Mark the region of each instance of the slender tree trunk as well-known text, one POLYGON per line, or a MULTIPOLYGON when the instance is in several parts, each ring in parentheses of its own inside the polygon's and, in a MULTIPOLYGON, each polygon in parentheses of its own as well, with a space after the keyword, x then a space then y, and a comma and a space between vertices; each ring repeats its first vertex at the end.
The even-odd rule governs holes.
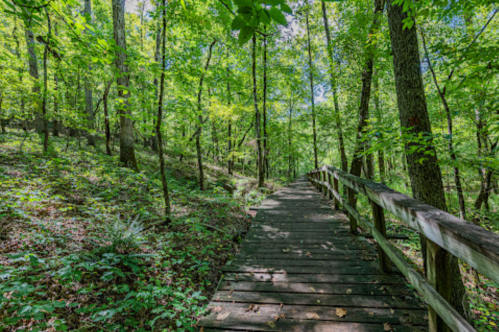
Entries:
POLYGON ((326 6, 325 1, 321 1, 325 33, 326 33, 327 47, 327 51, 329 60, 330 68, 331 84, 331 88, 333 95, 334 106, 335 112, 334 116, 338 134, 338 139, 339 143, 338 145, 341 161, 341 168, 344 172, 348 172, 348 164, 347 157, 345 151, 345 146, 343 136, 341 118, 337 93, 337 87, 335 75, 333 53, 331 37, 329 26, 326 6))
POLYGON ((209 48, 206 63, 200 79, 198 95, 197 102, 198 100, 198 118, 197 129, 195 134, 196 138, 196 147, 198 164, 199 174, 199 179, 200 189, 204 191, 204 176, 202 158, 202 153, 200 139, 201 139, 203 122, 202 99, 203 83, 206 72, 207 73, 212 55, 212 49, 216 42, 216 39, 210 44, 209 48))
MULTIPOLYGON (((368 125, 369 111, 369 104, 371 92, 371 87, 376 48, 377 44, 377 39, 375 36, 369 43, 366 48, 364 68, 362 74, 362 89, 359 110, 359 119, 356 137, 356 140, 353 157, 350 170, 350 174, 357 176, 361 175, 363 160, 363 153, 366 147, 362 140, 368 125)), ((373 22, 369 31, 369 36, 372 36, 376 34, 379 28, 384 8, 384 0, 374 0, 374 15, 373 22)), ((349 188, 348 193, 349 204, 354 207, 356 206, 357 196, 354 190, 350 189, 349 188)), ((349 216, 351 220, 355 222, 351 222, 351 232, 356 233, 356 220, 353 216, 349 216)))
MULTIPOLYGON (((374 102, 377 115, 377 120, 378 126, 381 126, 382 122, 382 113, 380 99, 379 93, 380 95, 378 76, 377 78, 375 74, 374 81, 374 102)), ((384 151, 382 148, 378 150, 378 167, 380 175, 380 179, 381 183, 384 183, 385 179, 385 164, 384 151)), ((382 139, 384 135, 380 134, 380 139, 382 139)))
MULTIPOLYGON (((265 34, 263 42, 264 43, 263 62, 263 107, 262 111, 263 115, 263 160, 266 176, 268 179, 268 159, 267 140, 268 142, 267 133, 267 107, 266 103, 267 99, 267 37, 265 34)), ((266 25, 264 31, 266 34, 266 25)))
POLYGON ((47 19, 48 30, 47 41, 44 52, 43 61, 44 72, 43 83, 44 87, 42 101, 42 110, 43 122, 44 126, 43 131, 44 136, 43 147, 44 153, 48 153, 48 147, 49 135, 47 113, 48 77, 48 51, 50 46, 51 32, 51 22, 49 14, 47 9, 45 8, 46 15, 47 19))
POLYGON ((171 209, 168 188, 165 171, 166 167, 163 148, 163 143, 161 127, 162 122, 163 100, 165 80, 166 62, 166 0, 162 0, 162 9, 163 13, 162 18, 163 27, 162 50, 162 54, 161 69, 162 69, 160 81, 160 88, 158 102, 158 110, 156 124, 156 132, 158 147, 158 155, 160 163, 160 173, 165 204, 165 215, 168 220, 171 213, 171 209))
POLYGON ((289 182, 291 179, 291 170, 292 150, 292 118, 293 104, 294 103, 290 102, 289 114, 288 129, 288 172, 287 176, 289 182))
MULTIPOLYGON (((228 156, 227 160, 228 174, 233 175, 233 157, 232 144, 233 146, 232 139, 233 141, 232 134, 232 120, 229 116, 228 125, 228 156)), ((228 66, 227 67, 227 103, 229 108, 231 105, 231 99, 230 80, 229 82, 230 76, 230 70, 228 66)), ((229 50, 227 47, 227 60, 229 57, 229 50)))
MULTIPOLYGON (((162 29, 160 24, 158 24, 158 31, 156 36, 155 47, 155 61, 159 63, 160 61, 160 51, 162 36, 162 29)), ((155 133, 155 129, 154 129, 154 131, 151 138, 151 147, 153 151, 157 152, 158 150, 158 141, 155 133)), ((155 76, 154 80, 154 84, 156 89, 156 94, 159 95, 158 79, 155 76)), ((154 128, 155 128, 156 128, 156 120, 153 120, 154 128)))
MULTIPOLYGON (((88 66, 88 70, 85 76, 85 83, 84 81, 85 89, 85 106, 87 118, 87 125, 88 135, 87 139, 88 145, 95 146, 94 123, 93 97, 92 92, 92 68, 90 64, 88 66)), ((91 14, 92 16, 91 4, 91 0, 84 0, 84 14, 87 20, 86 23, 90 24, 92 23, 91 14)), ((85 33, 90 32, 86 28, 85 33)))
POLYGON ((33 79, 32 98, 34 106, 35 124, 35 130, 39 133, 43 133, 45 127, 40 102, 40 93, 39 76, 37 58, 35 51, 35 45, 33 32, 27 27, 25 29, 25 35, 27 47, 28 55, 29 73, 32 79, 33 79))
POLYGON ((256 70, 256 35, 254 34, 252 39, 253 43, 252 46, 252 64, 253 86, 253 96, 255 112, 255 127, 257 146, 258 159, 257 163, 258 169, 258 186, 259 188, 264 186, 264 177, 263 160, 261 142, 260 114, 258 107, 257 83, 256 70))
POLYGON ((316 121, 315 107, 314 88, 314 84, 313 67, 311 47, 310 31, 309 22, 309 15, 308 10, 305 12, 307 30, 308 46, 309 70, 310 87, 311 93, 311 101, 312 119, 313 141, 314 163, 316 170, 318 167, 318 157, 317 144, 316 121))
POLYGON ((0 125, 2 134, 5 134, 6 132, 5 125, 5 121, 2 108, 3 98, 3 90, 0 90, 0 125))
POLYGON ((59 125, 60 121, 59 116, 60 118, 59 109, 59 102, 58 98, 59 98, 58 92, 59 88, 59 78, 57 74, 54 74, 54 118, 53 123, 52 134, 55 138, 59 136, 59 125))
POLYGON ((108 97, 113 80, 110 80, 105 89, 103 96, 104 121, 105 130, 106 142, 106 151, 107 155, 112 156, 111 143, 110 141, 111 139, 110 125, 108 107, 108 97))
POLYGON ((119 49, 116 58, 116 66, 120 74, 117 79, 118 93, 119 98, 124 101, 122 102, 119 109, 120 119, 120 161, 126 166, 138 171, 137 163, 135 158, 134 145, 134 132, 133 128, 132 115, 129 102, 129 71, 126 62, 127 55, 125 54, 126 48, 125 21, 124 14, 124 5, 122 0, 112 0, 113 10, 113 32, 115 42, 119 49))
MULTIPOLYGON (((393 55, 394 70, 398 105, 401 125, 409 134, 426 136, 431 135, 432 131, 426 101, 421 71, 417 35, 415 27, 404 29, 404 22, 407 18, 407 13, 403 12, 402 6, 395 5, 389 0, 388 5, 388 19, 393 55)), ((436 151, 429 137, 429 145, 421 146, 416 142, 407 143, 405 147, 410 180, 414 197, 418 200, 445 211, 447 209, 441 171, 437 159, 436 151), (411 152, 411 147, 415 145, 419 148, 415 152, 411 152)), ((425 264, 426 275, 430 283, 464 318, 468 309, 464 300, 466 295, 459 268, 457 259, 444 250, 428 240, 422 239, 422 247, 425 264)), ((430 309, 429 319, 430 329, 444 331, 448 329, 445 324, 438 316, 434 310, 430 309)))
POLYGON ((458 167, 458 162, 453 143, 453 126, 450 108, 445 95, 445 91, 442 91, 440 87, 428 53, 424 32, 421 27, 421 31, 420 29, 423 44, 430 70, 432 74, 433 80, 438 92, 442 102, 444 108, 446 113, 447 123, 448 145, 449 154, 453 163, 454 179, 458 196, 460 216, 461 219, 466 219, 466 212, 464 196, 462 188, 460 175, 460 171, 458 167))

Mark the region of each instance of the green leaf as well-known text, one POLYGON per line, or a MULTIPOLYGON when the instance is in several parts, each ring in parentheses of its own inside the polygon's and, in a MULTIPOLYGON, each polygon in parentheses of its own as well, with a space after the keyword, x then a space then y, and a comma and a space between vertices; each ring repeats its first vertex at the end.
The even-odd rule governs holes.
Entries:
POLYGON ((265 25, 269 25, 271 23, 270 16, 270 15, 266 9, 259 11, 258 14, 260 22, 264 23, 265 25))
POLYGON ((286 4, 284 3, 280 5, 281 10, 286 13, 290 14, 294 14, 293 13, 292 9, 286 4))
POLYGON ((283 25, 287 26, 287 21, 284 15, 280 10, 275 7, 272 7, 269 12, 270 15, 273 20, 282 25, 283 25))
POLYGON ((241 46, 248 42, 251 37, 252 37, 254 33, 254 29, 252 27, 246 26, 240 30, 239 37, 238 41, 240 46, 241 46))
POLYGON ((232 24, 232 28, 233 30, 237 30, 241 29, 246 26, 246 22, 244 18, 240 15, 239 15, 233 20, 232 24))

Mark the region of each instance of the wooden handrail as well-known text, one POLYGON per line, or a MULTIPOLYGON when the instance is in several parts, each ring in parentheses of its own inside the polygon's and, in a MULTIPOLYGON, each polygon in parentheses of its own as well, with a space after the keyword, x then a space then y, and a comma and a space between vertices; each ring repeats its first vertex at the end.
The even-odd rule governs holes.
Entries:
MULTIPOLYGON (((381 267, 388 272, 391 266, 390 259, 421 294, 432 308, 453 331, 476 331, 421 275, 410 266, 396 248, 390 244, 386 237, 386 228, 384 224, 383 208, 388 211, 441 247, 470 265, 494 281, 499 282, 499 236, 480 227, 393 190, 381 184, 354 176, 331 166, 325 166, 309 172, 309 180, 317 185, 322 192, 335 200, 336 210, 339 202, 349 212, 351 219, 364 225, 377 241, 381 267), (356 192, 366 195, 370 200, 373 212, 374 224, 367 220, 339 194, 338 181, 342 183, 356 192)), ((351 229, 356 230, 356 223, 351 229)))

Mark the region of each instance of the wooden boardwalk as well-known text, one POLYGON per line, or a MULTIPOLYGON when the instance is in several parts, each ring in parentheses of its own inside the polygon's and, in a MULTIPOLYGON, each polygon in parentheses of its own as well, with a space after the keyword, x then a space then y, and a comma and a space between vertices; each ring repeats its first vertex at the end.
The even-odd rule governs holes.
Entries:
POLYGON ((400 275, 396 274, 387 275, 380 269, 375 247, 364 238, 350 235, 347 216, 339 211, 335 211, 326 205, 322 195, 309 184, 306 178, 301 178, 288 187, 270 196, 263 203, 243 243, 241 251, 224 269, 224 275, 210 304, 211 313, 200 320, 201 331, 332 331, 336 332, 351 331, 367 332, 374 331, 427 331, 427 307, 419 300, 400 275))

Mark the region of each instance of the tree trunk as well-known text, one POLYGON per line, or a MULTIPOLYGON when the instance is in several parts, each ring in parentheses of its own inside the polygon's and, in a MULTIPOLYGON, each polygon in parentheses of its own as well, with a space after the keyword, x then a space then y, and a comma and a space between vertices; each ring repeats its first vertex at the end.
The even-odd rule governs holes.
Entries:
POLYGON ((48 147, 49 135, 47 115, 47 105, 48 83, 48 63, 47 65, 48 57, 48 53, 50 45, 51 33, 51 22, 49 14, 47 9, 45 8, 46 15, 47 19, 48 31, 47 43, 46 43, 44 52, 43 61, 44 74, 43 81, 44 88, 43 93, 42 102, 42 106, 43 126, 44 124, 43 132, 44 136, 43 147, 44 153, 48 153, 48 147))
MULTIPOLYGON (((155 60, 158 64, 160 61, 160 51, 162 36, 162 29, 160 24, 158 24, 158 31, 156 36, 155 47, 155 60)), ((152 134, 151 141, 151 147, 153 151, 157 152, 158 150, 158 141, 155 133, 155 129, 154 129, 153 136, 152 134)), ((154 84, 156 89, 157 96, 159 93, 158 80, 155 76, 154 80, 154 84)), ((154 127, 155 128, 156 128, 156 120, 153 120, 154 127)))
POLYGON ((454 149, 453 140, 453 126, 450 108, 448 104, 446 99, 445 92, 441 90, 434 70, 430 59, 426 44, 424 33, 421 27, 421 35, 423 44, 430 70, 432 74, 433 80, 438 92, 442 102, 444 108, 446 112, 447 123, 448 145, 449 154, 453 163, 454 179, 458 196, 460 216, 461 219, 466 219, 466 212, 464 196, 462 188, 460 175, 460 171, 457 165, 458 163, 457 157, 454 149))
POLYGON ((310 82, 311 98, 312 121, 313 139, 314 164, 316 169, 318 168, 318 156, 317 145, 316 122, 315 106, 314 89, 314 83, 313 68, 311 48, 310 32, 309 21, 309 15, 308 10, 305 13, 307 32, 308 45, 309 75, 310 82))
MULTIPOLYGON (((382 120, 382 114, 379 94, 380 92, 378 79, 375 74, 374 83, 374 102, 377 115, 377 120, 378 126, 381 126, 382 120)), ((380 182, 384 184, 385 178, 385 168, 384 151, 382 148, 378 150, 378 167, 380 175, 380 182)), ((381 139, 383 138, 382 133, 379 138, 381 139)))
MULTIPOLYGON (((356 141, 350 170, 350 174, 357 176, 361 176, 361 173, 363 161, 363 153, 365 150, 365 145, 362 141, 367 129, 369 114, 369 104, 371 92, 371 84, 372 80, 376 46, 377 46, 377 39, 375 36, 368 44, 366 48, 364 69, 362 73, 362 89, 359 110, 359 119, 356 137, 356 141)), ((384 8, 384 0, 374 0, 374 15, 373 22, 370 28, 368 36, 372 36, 376 34, 379 28, 384 8)), ((349 188, 348 193, 349 204, 354 207, 356 206, 357 196, 354 190, 350 189, 349 188)), ((356 220, 353 216, 349 216, 351 223, 351 229, 352 233, 356 233, 356 220)))
POLYGON ((36 55, 35 50, 35 45, 33 32, 27 27, 25 29, 25 35, 27 47, 28 55, 29 73, 32 79, 33 79, 32 98, 34 106, 35 124, 35 130, 39 133, 43 133, 45 127, 40 102, 40 90, 39 79, 38 64, 36 55))
POLYGON ((108 107, 108 97, 113 80, 110 80, 105 89, 103 96, 104 119, 105 130, 106 142, 106 151, 107 155, 112 156, 111 143, 110 141, 111 139, 110 125, 108 107))
POLYGON ((292 151, 292 118, 293 104, 294 103, 290 102, 289 114, 288 131, 288 172, 287 176, 289 182, 291 179, 291 171, 292 151))
MULTIPOLYGON (((232 139, 232 120, 229 116, 228 125, 228 155, 227 162, 228 174, 233 175, 233 157, 232 144, 233 146, 232 139)), ((229 78, 230 80, 230 71, 228 66, 227 69, 227 103, 229 108, 231 105, 231 100, 230 83, 229 78)), ((227 58, 229 58, 229 51, 227 47, 227 58)))
MULTIPOLYGON (((91 80, 92 72, 92 68, 89 63, 87 74, 85 75, 85 79, 84 83, 85 87, 85 101, 87 120, 87 126, 88 135, 87 139, 88 145, 95 146, 94 125, 93 95, 92 94, 92 78, 91 80)), ((92 24, 91 14, 92 16, 91 4, 91 0, 84 0, 84 10, 83 12, 86 18, 86 24, 92 24)), ((84 33, 90 33, 87 28, 84 33)))
POLYGON ((123 165, 138 171, 137 163, 135 158, 134 145, 132 114, 129 103, 129 98, 130 94, 129 87, 129 71, 126 62, 127 55, 125 54, 126 48, 125 21, 124 14, 124 5, 122 0, 112 0, 113 10, 113 33, 114 39, 119 50, 116 55, 116 66, 120 74, 117 79, 118 93, 119 98, 123 101, 120 106, 119 110, 120 118, 120 160, 123 165))
POLYGON ((331 35, 329 27, 326 6, 325 1, 321 1, 323 18, 325 31, 326 35, 327 45, 327 49, 330 67, 331 84, 331 88, 333 95, 334 106, 335 110, 335 114, 334 116, 338 134, 338 139, 339 143, 338 146, 341 159, 341 168, 344 172, 348 172, 348 164, 344 143, 342 128, 341 117, 338 98, 337 93, 337 88, 335 76, 334 65, 333 51, 332 46, 331 35))
MULTIPOLYGON (((263 116, 263 166, 265 169, 266 177, 268 180, 268 162, 267 139, 267 108, 266 104, 267 96, 267 37, 265 34, 263 42, 264 43, 263 62, 263 110, 262 108, 263 116)), ((264 31, 266 34, 266 25, 264 31)))
POLYGON ((206 63, 200 79, 198 95, 197 102, 198 100, 198 120, 196 134, 195 132, 196 138, 196 147, 198 164, 199 174, 199 180, 200 190, 204 190, 204 176, 202 160, 202 153, 200 140, 201 138, 203 122, 202 101, 203 82, 205 75, 208 70, 210 61, 212 56, 212 49, 216 42, 216 39, 210 44, 209 48, 206 63))
POLYGON ((160 81, 160 88, 158 102, 158 110, 156 124, 156 132, 158 147, 158 155, 160 163, 160 173, 165 204, 165 215, 168 220, 171 213, 171 209, 168 188, 165 171, 166 167, 165 162, 163 147, 162 133, 161 129, 162 119, 162 112, 164 89, 165 82, 166 60, 166 0, 162 0, 163 13, 162 17, 163 29, 162 54, 161 69, 162 69, 160 81))
POLYGON ((258 107, 257 83, 256 70, 256 36, 254 33, 252 40, 253 41, 252 48, 252 64, 253 86, 253 96, 255 112, 255 128, 257 145, 258 161, 257 159, 258 175, 258 186, 259 188, 264 186, 264 179, 263 160, 261 144, 260 113, 258 107))
POLYGON ((0 90, 0 125, 2 134, 5 134, 6 132, 5 126, 5 122, 2 108, 3 98, 3 90, 0 90))
MULTIPOLYGON (((421 71, 417 35, 415 27, 404 29, 404 22, 407 18, 407 13, 403 12, 402 6, 395 5, 389 0, 388 5, 388 19, 393 55, 394 70, 398 105, 401 125, 410 134, 415 136, 422 135, 428 137, 432 132, 425 95, 421 71)), ((420 147, 417 142, 407 143, 405 147, 411 185, 414 197, 420 201, 445 211, 447 209, 441 171, 439 166, 435 148, 431 141, 430 135, 428 145, 420 147), (419 148, 411 154, 411 148, 414 144, 419 148)), ((459 268, 457 259, 444 250, 428 240, 422 239, 422 248, 427 278, 432 286, 464 317, 468 317, 464 299, 466 295, 459 268)), ((445 331, 448 329, 445 324, 430 307, 429 322, 431 330, 445 331)))

